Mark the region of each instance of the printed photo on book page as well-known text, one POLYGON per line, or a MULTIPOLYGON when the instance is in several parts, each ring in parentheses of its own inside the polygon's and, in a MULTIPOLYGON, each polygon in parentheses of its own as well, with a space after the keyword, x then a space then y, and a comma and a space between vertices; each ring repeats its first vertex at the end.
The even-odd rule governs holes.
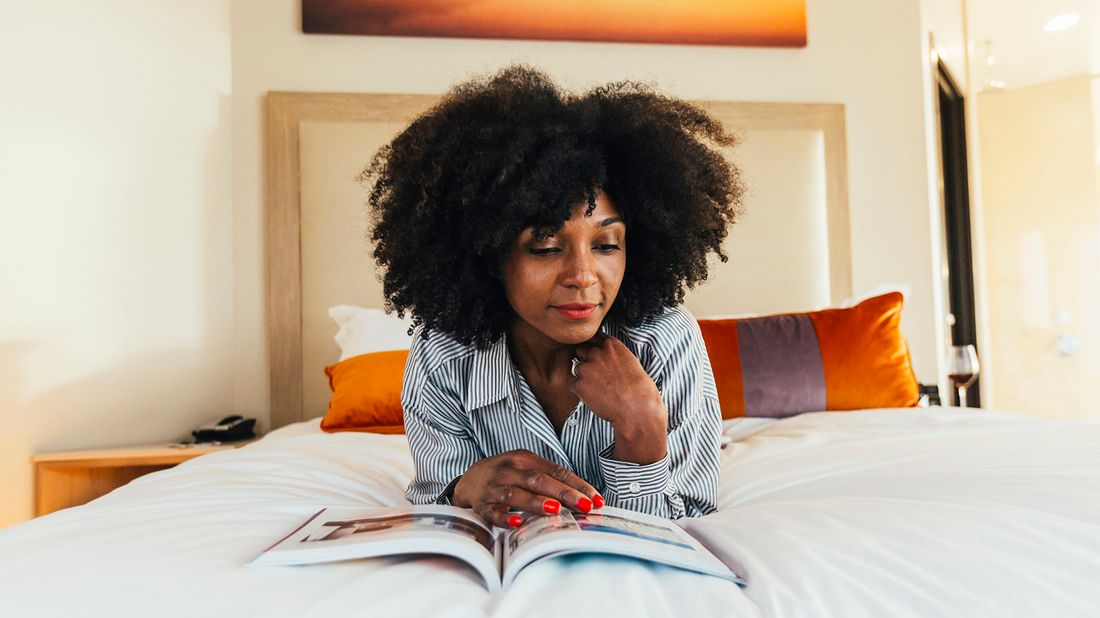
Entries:
POLYGON ((406 554, 439 554, 452 556, 467 563, 476 570, 491 591, 500 588, 498 539, 496 531, 469 510, 440 505, 357 509, 323 509, 296 529, 252 560, 252 565, 297 565, 406 554))
POLYGON ((627 510, 606 507, 590 514, 564 512, 556 516, 530 516, 520 527, 507 533, 503 543, 503 583, 506 588, 523 568, 544 557, 580 553, 599 553, 626 556, 657 562, 727 579, 743 585, 743 576, 732 571, 685 531, 671 521, 627 510))
POLYGON ((381 516, 368 516, 351 519, 327 519, 320 523, 319 527, 300 541, 304 543, 333 540, 371 532, 384 531, 400 535, 405 534, 417 535, 426 531, 437 531, 462 534, 482 545, 490 552, 494 551, 495 544, 494 536, 485 525, 452 513, 422 513, 412 512, 381 516))

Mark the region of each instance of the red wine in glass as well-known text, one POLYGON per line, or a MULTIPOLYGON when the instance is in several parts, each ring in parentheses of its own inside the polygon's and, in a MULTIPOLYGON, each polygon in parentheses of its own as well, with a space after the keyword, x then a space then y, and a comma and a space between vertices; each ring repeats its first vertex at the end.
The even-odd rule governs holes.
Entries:
POLYGON ((967 407, 967 389, 977 378, 979 371, 979 363, 974 345, 962 345, 960 346, 952 346, 949 351, 947 367, 949 379, 958 391, 959 407, 967 407))
POLYGON ((968 387, 976 380, 977 376, 975 373, 951 373, 947 375, 949 379, 956 388, 961 387, 968 387))

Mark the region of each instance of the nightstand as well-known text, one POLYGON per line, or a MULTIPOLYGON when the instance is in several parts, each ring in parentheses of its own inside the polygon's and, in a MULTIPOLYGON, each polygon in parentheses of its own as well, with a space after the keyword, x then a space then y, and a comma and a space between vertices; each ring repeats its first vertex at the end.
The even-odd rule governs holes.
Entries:
POLYGON ((33 456, 35 496, 35 517, 62 509, 83 504, 103 495, 143 475, 172 467, 187 460, 215 451, 237 448, 253 440, 214 445, 198 445, 186 447, 174 447, 167 445, 138 446, 123 448, 45 453, 33 456))

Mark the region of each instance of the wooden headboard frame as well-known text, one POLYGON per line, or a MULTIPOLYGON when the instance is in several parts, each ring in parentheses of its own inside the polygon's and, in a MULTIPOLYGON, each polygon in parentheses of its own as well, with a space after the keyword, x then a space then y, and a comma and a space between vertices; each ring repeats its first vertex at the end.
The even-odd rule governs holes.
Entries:
MULTIPOLYGON (((407 122, 438 100, 438 95, 270 92, 267 96, 265 141, 266 159, 265 198, 267 222, 267 328, 270 353, 271 428, 304 420, 303 373, 301 250, 301 196, 299 126, 301 122, 407 122)), ((814 104, 695 101, 733 129, 785 129, 820 130, 823 134, 831 298, 838 299, 852 295, 844 105, 838 104, 814 104)))

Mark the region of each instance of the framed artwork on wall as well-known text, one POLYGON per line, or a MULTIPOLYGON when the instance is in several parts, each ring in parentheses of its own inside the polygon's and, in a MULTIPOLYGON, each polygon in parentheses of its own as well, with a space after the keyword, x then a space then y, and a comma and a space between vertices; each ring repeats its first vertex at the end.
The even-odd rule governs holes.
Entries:
POLYGON ((394 36, 584 41, 695 45, 786 47, 806 47, 806 0, 406 0, 302 0, 302 24, 304 33, 394 36))

